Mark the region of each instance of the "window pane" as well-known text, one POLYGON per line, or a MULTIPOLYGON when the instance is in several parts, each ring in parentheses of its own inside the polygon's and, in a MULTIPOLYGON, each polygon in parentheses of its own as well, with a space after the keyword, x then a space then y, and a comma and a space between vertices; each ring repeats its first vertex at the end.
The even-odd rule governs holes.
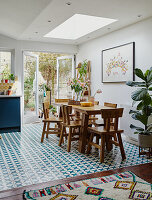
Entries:
POLYGON ((11 52, 6 52, 0 51, 0 75, 1 73, 6 74, 10 74, 11 72, 11 52))

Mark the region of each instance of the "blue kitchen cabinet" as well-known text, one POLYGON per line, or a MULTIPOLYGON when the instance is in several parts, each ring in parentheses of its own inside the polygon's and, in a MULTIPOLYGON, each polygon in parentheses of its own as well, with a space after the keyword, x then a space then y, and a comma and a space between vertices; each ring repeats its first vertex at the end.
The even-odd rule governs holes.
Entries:
POLYGON ((20 97, 12 97, 8 96, 10 97, 4 97, 0 98, 0 127, 1 133, 4 130, 13 130, 20 131, 21 129, 21 124, 20 107, 20 97))

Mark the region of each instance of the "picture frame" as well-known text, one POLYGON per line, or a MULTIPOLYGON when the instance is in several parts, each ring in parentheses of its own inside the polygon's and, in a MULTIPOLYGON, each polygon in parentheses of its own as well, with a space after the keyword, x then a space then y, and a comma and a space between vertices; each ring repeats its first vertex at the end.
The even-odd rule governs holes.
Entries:
POLYGON ((135 42, 132 42, 104 50, 102 50, 102 83, 114 83, 130 81, 134 81, 135 79, 134 71, 135 65, 135 42))

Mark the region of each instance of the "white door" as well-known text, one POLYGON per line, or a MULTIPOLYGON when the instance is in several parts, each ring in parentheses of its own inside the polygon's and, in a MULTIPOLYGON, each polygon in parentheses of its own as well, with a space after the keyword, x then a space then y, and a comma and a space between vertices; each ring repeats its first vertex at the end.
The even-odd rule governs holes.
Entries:
POLYGON ((24 52, 24 123, 30 123, 34 122, 38 120, 38 107, 39 109, 38 100, 38 75, 39 63, 39 59, 38 55, 33 54, 29 52, 24 52))
POLYGON ((66 56, 58 57, 57 60, 57 98, 63 99, 67 98, 71 98, 72 97, 72 93, 67 84, 68 80, 72 78, 74 78, 75 74, 74 61, 74 55, 70 55, 72 56, 66 56))

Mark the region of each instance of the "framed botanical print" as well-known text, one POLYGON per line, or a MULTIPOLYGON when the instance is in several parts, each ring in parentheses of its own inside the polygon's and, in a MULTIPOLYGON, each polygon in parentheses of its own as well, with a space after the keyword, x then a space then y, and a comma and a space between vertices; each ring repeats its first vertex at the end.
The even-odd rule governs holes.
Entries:
POLYGON ((102 81, 103 83, 117 82, 123 82, 130 81, 134 80, 134 76, 135 58, 135 42, 130 42, 132 43, 129 43, 111 48, 103 50, 102 53, 102 81))

